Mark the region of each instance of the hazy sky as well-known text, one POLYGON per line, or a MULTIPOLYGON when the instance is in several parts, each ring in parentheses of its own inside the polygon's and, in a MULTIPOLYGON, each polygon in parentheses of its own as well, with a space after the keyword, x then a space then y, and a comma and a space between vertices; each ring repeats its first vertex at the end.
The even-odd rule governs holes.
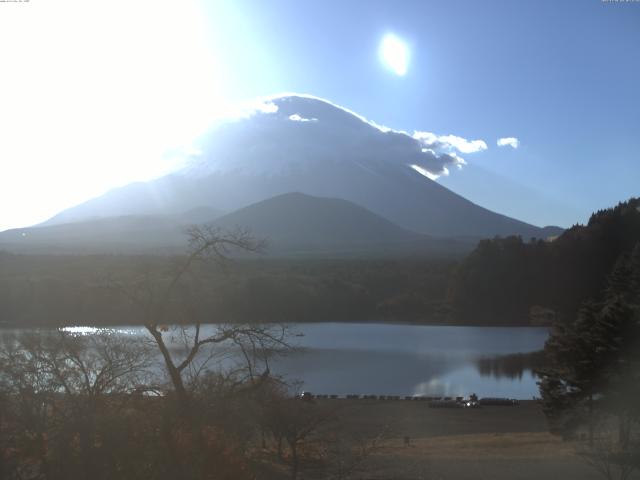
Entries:
POLYGON ((585 222, 590 212, 640 193, 640 2, 560 1, 298 1, 255 0, 148 2, 31 0, 27 3, 0 2, 0 229, 31 224, 117 185, 156 176, 171 169, 181 152, 170 147, 187 143, 214 118, 228 111, 235 102, 280 92, 309 93, 338 103, 382 125, 411 132, 418 130, 485 141, 488 149, 465 157, 469 165, 437 180, 480 205, 540 225, 585 222), (392 38, 386 45, 387 59, 381 57, 381 41, 392 38))

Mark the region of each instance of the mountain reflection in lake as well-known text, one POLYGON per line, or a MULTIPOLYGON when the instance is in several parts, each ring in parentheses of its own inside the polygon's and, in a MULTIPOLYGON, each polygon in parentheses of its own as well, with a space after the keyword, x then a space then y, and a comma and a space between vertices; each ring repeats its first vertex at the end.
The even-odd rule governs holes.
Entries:
MULTIPOLYGON (((301 381, 303 389, 317 393, 336 394, 361 394, 455 396, 476 393, 480 396, 500 396, 526 399, 539 394, 533 369, 539 367, 542 358, 540 352, 548 336, 548 329, 539 327, 462 327, 348 323, 291 324, 291 331, 299 333, 291 341, 297 348, 285 355, 273 358, 270 363, 271 372, 283 376, 290 382, 301 381)), ((147 335, 143 327, 125 327, 108 330, 112 335, 147 335)), ((67 330, 77 334, 92 334, 96 329, 79 327, 67 330)), ((217 358, 220 363, 228 365, 232 360, 228 353, 217 358)), ((215 325, 203 326, 203 336, 212 333, 215 325)), ((170 346, 180 350, 180 341, 170 346)))
POLYGON ((536 351, 536 352, 484 357, 479 358, 475 361, 477 369, 482 376, 490 376, 498 378, 522 379, 524 375, 528 372, 534 371, 544 366, 544 351, 536 351))
POLYGON ((548 336, 548 328, 496 327, 460 327, 369 324, 322 323, 318 324, 295 325, 295 329, 305 335, 300 338, 300 350, 274 360, 272 370, 285 376, 302 380, 304 389, 317 393, 454 396, 475 393, 481 396, 505 396, 524 399, 539 395, 533 370, 541 356, 533 353, 541 351, 548 336))

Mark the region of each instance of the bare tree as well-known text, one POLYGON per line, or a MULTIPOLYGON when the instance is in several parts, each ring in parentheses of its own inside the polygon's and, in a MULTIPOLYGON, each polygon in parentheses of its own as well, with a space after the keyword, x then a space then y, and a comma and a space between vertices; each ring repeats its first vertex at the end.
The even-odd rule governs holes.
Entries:
POLYGON ((130 394, 146 378, 145 372, 149 362, 145 346, 133 339, 109 335, 76 336, 62 331, 40 331, 14 335, 3 335, 0 351, 0 379, 4 392, 3 412, 7 417, 3 427, 2 443, 9 443, 9 450, 15 452, 15 461, 11 472, 4 471, 6 478, 65 478, 72 469, 86 476, 94 476, 107 463, 98 451, 96 444, 108 416, 126 402, 130 394), (54 458, 64 459, 55 463, 54 458), (72 457, 79 462, 69 461, 72 457))
POLYGON ((335 407, 331 407, 295 398, 288 397, 282 389, 271 396, 265 410, 265 424, 277 442, 278 457, 290 467, 290 475, 293 480, 297 479, 300 472, 303 467, 313 461, 319 466, 322 462, 322 442, 327 431, 337 420, 335 407), (282 445, 285 441, 288 452, 287 456, 282 445))
POLYGON ((189 400, 188 381, 206 369, 207 361, 213 358, 212 349, 233 345, 240 352, 243 363, 243 380, 259 378, 269 373, 268 353, 287 347, 288 330, 286 326, 255 323, 247 324, 226 323, 210 317, 211 313, 200 307, 209 291, 199 296, 196 292, 203 292, 202 280, 206 275, 206 263, 213 262, 216 267, 225 268, 234 253, 255 253, 263 250, 266 242, 257 240, 245 229, 227 231, 208 225, 188 228, 188 252, 186 256, 178 258, 172 270, 161 280, 151 278, 147 273, 132 284, 112 283, 136 305, 141 313, 144 326, 152 338, 162 358, 170 381, 179 403, 183 405, 189 400), (205 323, 215 323, 215 327, 203 328, 205 323), (204 353, 205 347, 211 347, 204 353))
POLYGON ((326 478, 330 478, 336 480, 344 480, 352 478, 362 472, 366 468, 366 464, 373 454, 380 449, 381 442, 385 437, 385 431, 380 432, 378 435, 372 436, 355 434, 337 425, 328 432, 324 437, 322 442, 323 456, 325 459, 324 473, 326 478))

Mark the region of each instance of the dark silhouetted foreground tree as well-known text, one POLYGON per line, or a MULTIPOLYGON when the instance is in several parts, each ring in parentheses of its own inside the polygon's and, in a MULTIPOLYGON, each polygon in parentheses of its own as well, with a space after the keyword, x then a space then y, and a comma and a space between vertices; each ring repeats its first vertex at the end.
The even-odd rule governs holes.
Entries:
POLYGON ((208 297, 216 294, 207 290, 203 279, 208 275, 207 266, 225 268, 231 255, 258 252, 264 248, 264 242, 254 239, 247 230, 238 229, 228 232, 208 225, 191 227, 188 231, 188 254, 175 259, 172 269, 159 279, 143 275, 131 284, 112 282, 139 310, 145 327, 153 339, 163 360, 170 383, 178 401, 184 406, 188 402, 189 392, 187 385, 189 378, 205 370, 207 360, 211 359, 211 352, 202 352, 207 347, 214 347, 225 344, 237 347, 241 353, 248 377, 255 378, 268 373, 268 353, 287 347, 287 327, 283 325, 264 324, 258 319, 252 323, 229 323, 219 318, 211 318, 210 313, 205 307, 208 297), (204 324, 214 324, 207 329, 204 324))
POLYGON ((631 432, 640 425, 640 407, 638 400, 640 393, 640 242, 632 251, 621 255, 609 277, 603 300, 597 303, 591 302, 584 305, 575 321, 567 324, 558 324, 545 345, 545 352, 548 357, 550 366, 540 371, 541 379, 539 383, 542 396, 543 408, 555 431, 570 435, 582 425, 587 423, 590 450, 582 453, 585 458, 592 454, 592 465, 601 465, 604 460, 619 464, 619 472, 622 478, 638 464, 626 460, 640 458, 640 444, 632 441, 631 432), (618 434, 615 443, 609 436, 611 423, 616 423, 618 434), (609 448, 608 454, 602 446, 609 448))
POLYGON ((122 423, 121 415, 137 386, 146 383, 149 362, 148 351, 139 339, 102 335, 81 336, 63 332, 26 332, 20 335, 3 334, 0 350, 0 383, 2 387, 3 406, 0 439, 4 464, 4 478, 108 478, 118 474, 112 461, 113 456, 127 458, 126 449, 133 438, 121 438, 114 428, 122 423))
MULTIPOLYGON (((227 268, 233 254, 241 255, 261 251, 264 242, 257 241, 245 229, 227 232, 208 226, 194 227, 188 231, 189 246, 187 255, 175 259, 171 270, 160 276, 143 275, 133 283, 112 282, 139 310, 144 325, 162 359, 169 382, 161 428, 164 447, 171 462, 173 475, 188 478, 204 478, 223 474, 210 462, 222 441, 210 427, 224 425, 219 412, 228 411, 228 396, 234 396, 237 388, 259 389, 264 381, 270 376, 269 356, 288 348, 288 327, 283 324, 264 324, 257 318, 252 323, 232 323, 220 318, 213 318, 207 304, 216 293, 209 288, 207 278, 213 269, 227 268), (217 376, 226 378, 223 386, 227 396, 213 394, 211 379, 217 376), (221 356, 227 359, 227 365, 212 367, 211 362, 221 356), (190 446, 185 450, 180 447, 185 444, 190 446)), ((227 429, 225 435, 239 432, 244 422, 234 415, 238 424, 227 429)))

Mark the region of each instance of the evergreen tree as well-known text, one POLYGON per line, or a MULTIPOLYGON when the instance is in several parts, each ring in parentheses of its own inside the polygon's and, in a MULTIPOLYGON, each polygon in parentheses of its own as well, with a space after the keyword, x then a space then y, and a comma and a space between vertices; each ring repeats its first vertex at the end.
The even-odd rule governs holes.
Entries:
POLYGON ((607 384, 607 363, 612 355, 606 325, 601 324, 599 305, 588 303, 583 306, 574 324, 558 325, 545 345, 545 351, 550 367, 540 372, 541 378, 540 384, 544 412, 551 421, 553 430, 565 434, 572 433, 580 424, 587 423, 589 427, 589 437, 592 442, 595 419, 594 399, 603 392, 607 384))
POLYGON ((602 310, 602 315, 606 322, 615 329, 616 334, 613 340, 617 347, 615 359, 610 363, 609 374, 609 390, 605 399, 605 407, 619 419, 619 440, 621 444, 628 445, 631 425, 640 422, 640 406, 638 400, 640 396, 640 243, 638 243, 630 255, 626 255, 622 262, 618 262, 611 276, 611 280, 607 294, 607 300, 602 310))
MULTIPOLYGON (((607 275, 613 270, 616 262, 638 272, 638 268, 627 265, 634 247, 640 240, 640 198, 633 198, 612 208, 593 213, 587 225, 575 225, 552 241, 533 240, 526 242, 517 237, 497 238, 481 241, 473 252, 458 265, 450 281, 449 298, 455 319, 479 323, 529 323, 530 308, 540 306, 555 312, 557 318, 571 323, 576 317, 583 303, 590 300, 602 302, 608 293, 607 275), (626 260, 619 257, 627 252, 626 260)), ((614 279, 610 279, 611 288, 618 291, 625 286, 614 279)))
POLYGON ((600 303, 586 302, 573 323, 558 325, 546 343, 545 350, 550 367, 540 372, 541 378, 539 383, 543 401, 543 408, 554 430, 559 433, 569 433, 581 424, 588 424, 591 443, 596 417, 602 414, 618 417, 620 424, 620 443, 628 444, 630 425, 640 420, 640 408, 637 400, 640 394, 640 257, 640 242, 630 254, 621 255, 608 278, 604 298, 600 303))

